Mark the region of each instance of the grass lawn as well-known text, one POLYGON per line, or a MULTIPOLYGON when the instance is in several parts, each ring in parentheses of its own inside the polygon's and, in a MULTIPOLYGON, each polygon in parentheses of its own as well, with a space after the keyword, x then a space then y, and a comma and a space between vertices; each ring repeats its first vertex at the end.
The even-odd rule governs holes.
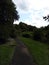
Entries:
POLYGON ((12 40, 12 44, 9 44, 11 42, 8 42, 8 44, 4 44, 5 45, 0 45, 0 65, 9 65, 10 62, 12 58, 14 52, 15 46, 15 44, 13 42, 12 40))
POLYGON ((48 50, 49 46, 48 45, 38 42, 28 38, 20 37, 20 41, 21 39, 28 48, 34 59, 37 64, 38 65, 49 65, 49 48, 48 50))

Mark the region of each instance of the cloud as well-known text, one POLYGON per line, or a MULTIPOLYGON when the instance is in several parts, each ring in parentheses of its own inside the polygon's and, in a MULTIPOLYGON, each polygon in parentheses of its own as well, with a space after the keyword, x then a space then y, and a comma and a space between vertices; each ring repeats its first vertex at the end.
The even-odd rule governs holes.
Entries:
POLYGON ((22 10, 27 10, 28 9, 27 4, 25 0, 13 0, 17 7, 22 10))
POLYGON ((38 10, 46 7, 49 7, 49 0, 13 0, 17 6, 18 7, 21 9, 26 10, 24 9, 29 9, 29 10, 33 8, 34 9, 38 10))
POLYGON ((13 0, 13 1, 17 7, 17 9, 19 13, 20 17, 19 22, 18 21, 14 23, 19 23, 21 21, 30 25, 37 26, 38 27, 45 26, 49 24, 49 22, 47 22, 43 20, 43 16, 47 16, 45 15, 49 14, 49 0, 13 0))

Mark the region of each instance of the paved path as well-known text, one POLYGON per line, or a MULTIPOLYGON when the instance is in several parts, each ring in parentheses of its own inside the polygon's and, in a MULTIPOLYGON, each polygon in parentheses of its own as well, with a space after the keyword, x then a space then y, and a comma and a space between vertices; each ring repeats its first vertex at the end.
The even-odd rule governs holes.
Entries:
POLYGON ((29 54, 28 50, 24 44, 25 43, 21 42, 18 38, 16 40, 17 46, 16 46, 14 54, 11 62, 10 65, 36 65, 33 61, 33 60, 30 54, 29 54))

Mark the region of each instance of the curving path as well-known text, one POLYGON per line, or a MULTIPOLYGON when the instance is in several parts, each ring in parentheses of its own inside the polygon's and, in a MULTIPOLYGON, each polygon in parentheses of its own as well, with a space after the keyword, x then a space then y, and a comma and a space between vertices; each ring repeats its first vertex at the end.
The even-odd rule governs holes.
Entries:
POLYGON ((23 42, 21 42, 18 38, 14 39, 16 40, 17 45, 15 49, 13 57, 10 64, 8 65, 36 65, 33 61, 32 57, 28 51, 27 47, 25 46, 23 42))

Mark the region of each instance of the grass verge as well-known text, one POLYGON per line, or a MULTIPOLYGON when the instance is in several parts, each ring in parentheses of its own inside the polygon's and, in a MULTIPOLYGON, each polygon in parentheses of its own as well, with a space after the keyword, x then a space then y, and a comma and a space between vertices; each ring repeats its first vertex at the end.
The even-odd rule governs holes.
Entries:
POLYGON ((38 65, 49 65, 49 48, 48 50, 49 46, 48 45, 38 42, 28 38, 20 37, 20 40, 24 42, 24 43, 28 48, 30 52, 32 55, 32 56, 37 64, 38 65))
POLYGON ((16 44, 13 42, 15 41, 11 41, 3 45, 0 45, 0 65, 9 65, 10 62, 12 58, 16 44), (9 43, 10 43, 10 44, 9 45, 9 43))

